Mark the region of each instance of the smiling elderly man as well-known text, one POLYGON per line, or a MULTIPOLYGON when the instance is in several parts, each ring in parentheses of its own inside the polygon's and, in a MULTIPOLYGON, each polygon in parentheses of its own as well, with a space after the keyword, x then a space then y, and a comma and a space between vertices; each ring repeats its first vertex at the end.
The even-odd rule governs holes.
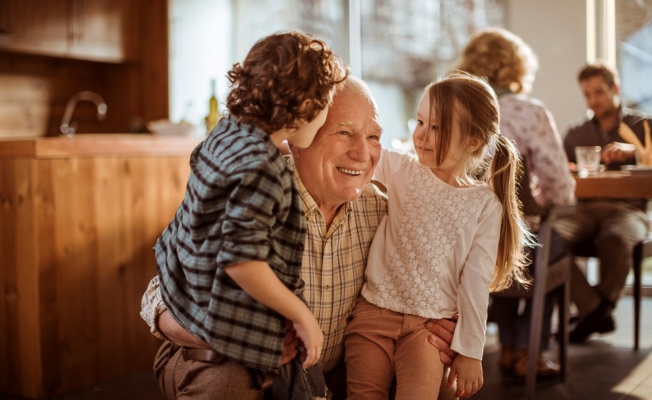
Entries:
MULTIPOLYGON (((308 304, 326 335, 321 366, 329 387, 334 393, 334 399, 345 399, 345 374, 343 360, 343 336, 346 323, 362 287, 368 251, 378 225, 387 212, 386 199, 374 186, 369 183, 380 155, 380 129, 376 104, 367 86, 360 80, 350 77, 337 89, 326 121, 309 147, 304 149, 294 148, 289 163, 301 193, 308 229, 303 258, 302 278, 305 282, 305 296, 308 304)), ((243 374, 215 363, 194 360, 181 351, 184 347, 212 352, 208 344, 193 336, 177 323, 166 309, 158 290, 158 279, 154 278, 143 298, 142 316, 156 336, 168 338, 159 349, 154 367, 158 382, 168 399, 220 399, 224 389, 237 386, 240 399, 259 399, 264 396, 251 387, 251 383, 241 378, 243 374)), ((434 334, 428 339, 438 348, 443 362, 449 365, 454 356, 449 347, 455 323, 444 321, 430 321, 429 328, 434 334)), ((286 339, 285 362, 296 354, 296 339, 290 333, 286 339)), ((446 388, 445 397, 454 397, 454 391, 446 388)))

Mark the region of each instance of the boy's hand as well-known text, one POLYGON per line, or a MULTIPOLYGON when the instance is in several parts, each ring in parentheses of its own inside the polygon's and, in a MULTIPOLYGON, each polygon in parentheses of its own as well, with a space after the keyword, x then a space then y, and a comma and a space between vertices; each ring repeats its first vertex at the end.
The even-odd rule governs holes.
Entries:
POLYGON ((306 351, 303 367, 306 369, 316 364, 321 357, 323 346, 324 334, 320 326, 313 315, 308 311, 301 318, 293 322, 294 328, 298 337, 300 338, 306 351))
POLYGON ((473 358, 466 357, 462 355, 458 355, 453 362, 449 375, 448 382, 448 386, 452 387, 453 383, 457 380, 457 387, 456 396, 462 398, 468 398, 477 392, 483 385, 483 374, 481 361, 473 358))
POLYGON ((284 343, 283 353, 281 361, 281 365, 283 365, 294 359, 297 353, 297 347, 299 343, 296 332, 291 322, 286 319, 286 334, 285 338, 284 343))

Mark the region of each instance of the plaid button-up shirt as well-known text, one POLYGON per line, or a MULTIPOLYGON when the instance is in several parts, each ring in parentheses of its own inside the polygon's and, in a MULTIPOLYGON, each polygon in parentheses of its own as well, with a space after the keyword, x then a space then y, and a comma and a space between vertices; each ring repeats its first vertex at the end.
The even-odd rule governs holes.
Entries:
POLYGON ((156 243, 155 250, 163 300, 177 321, 196 336, 209 343, 219 353, 239 361, 246 366, 262 370, 272 370, 280 366, 285 334, 285 318, 255 300, 238 286, 226 273, 225 267, 249 261, 266 261, 279 279, 293 292, 300 294, 303 288, 300 273, 306 228, 298 189, 286 162, 267 134, 260 129, 238 123, 233 117, 223 118, 207 139, 194 150, 190 160, 191 172, 185 197, 174 218, 156 243))
MULTIPOLYGON (((324 218, 296 172, 294 176, 300 193, 307 222, 307 233, 302 263, 301 277, 305 282, 304 294, 308 304, 325 334, 325 341, 321 364, 323 372, 331 371, 342 359, 344 348, 343 338, 347 319, 353 308, 361 290, 364 278, 364 272, 369 249, 377 228, 381 220, 387 213, 386 199, 372 185, 367 185, 359 199, 353 202, 343 204, 327 230, 324 218)), ((157 331, 155 322, 157 316, 165 310, 158 287, 158 278, 154 277, 143 297, 141 308, 141 316, 149 326, 152 333, 158 337, 164 339, 157 331)))
POLYGON ((301 276, 306 284, 304 294, 308 304, 325 334, 324 348, 321 362, 323 371, 328 372, 341 361, 344 349, 344 332, 348 318, 360 293, 364 280, 364 272, 370 246, 380 221, 387 213, 386 199, 371 185, 367 185, 359 199, 342 205, 327 230, 323 215, 301 181, 299 176, 296 172, 294 176, 299 188, 308 228, 302 264, 301 276))

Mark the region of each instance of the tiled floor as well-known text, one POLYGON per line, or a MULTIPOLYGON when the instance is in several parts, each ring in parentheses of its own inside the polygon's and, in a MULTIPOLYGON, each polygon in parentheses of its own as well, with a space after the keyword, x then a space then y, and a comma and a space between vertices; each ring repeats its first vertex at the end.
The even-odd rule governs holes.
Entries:
MULTIPOLYGON (((615 333, 590 340, 586 345, 571 345, 569 356, 569 376, 566 383, 552 383, 540 384, 537 389, 537 400, 652 400, 652 298, 644 298, 642 314, 641 349, 637 352, 632 351, 633 329, 632 317, 633 311, 631 297, 624 297, 619 303, 616 312, 618 328, 615 333)), ((55 400, 163 400, 151 371, 143 371, 120 380, 64 396, 58 396, 55 400)), ((523 398, 524 387, 515 385, 510 378, 503 377, 497 367, 498 359, 498 349, 495 334, 488 336, 488 342, 483 363, 485 374, 485 385, 479 393, 471 398, 475 400, 518 399, 523 398)), ((0 394, 1 400, 24 400, 19 397, 0 394)))

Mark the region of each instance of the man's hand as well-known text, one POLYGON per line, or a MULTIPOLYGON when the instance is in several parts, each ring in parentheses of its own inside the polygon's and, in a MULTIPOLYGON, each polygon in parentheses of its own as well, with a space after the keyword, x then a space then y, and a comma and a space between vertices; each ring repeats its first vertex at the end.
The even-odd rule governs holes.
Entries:
POLYGON ((617 163, 623 163, 634 158, 635 156, 635 146, 627 143, 614 142, 608 144, 603 148, 601 156, 601 160, 606 164, 617 163))
POLYGON ((450 366, 457 355, 457 353, 450 349, 450 347, 456 326, 458 316, 457 314, 453 317, 453 321, 445 319, 432 319, 426 323, 426 328, 434 335, 429 335, 428 341, 439 350, 440 358, 441 362, 446 366, 450 366))
POLYGON ((180 346, 189 348, 204 349, 212 349, 209 344, 198 338, 188 331, 173 318, 167 309, 158 316, 156 321, 157 327, 160 333, 173 342, 180 346))

